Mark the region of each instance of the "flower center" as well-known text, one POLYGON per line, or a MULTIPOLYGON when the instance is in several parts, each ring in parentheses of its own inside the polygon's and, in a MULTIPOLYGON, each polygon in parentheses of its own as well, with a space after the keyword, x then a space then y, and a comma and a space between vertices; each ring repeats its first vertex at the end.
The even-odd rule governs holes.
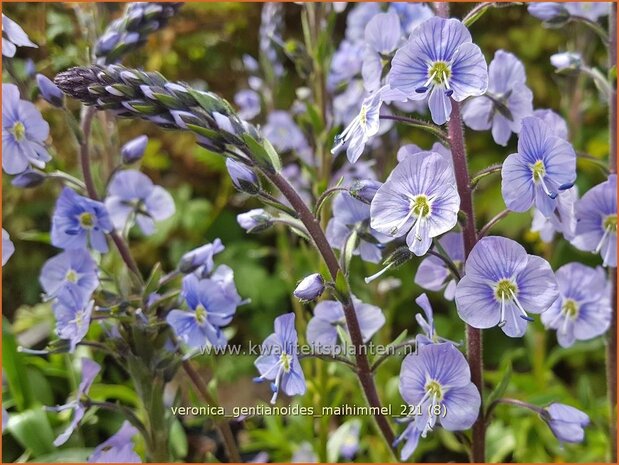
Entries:
POLYGON ((92 229, 94 226, 94 218, 92 214, 87 212, 85 212, 80 214, 78 218, 80 226, 84 229, 92 229))
POLYGON ((437 61, 430 66, 428 70, 428 77, 437 85, 441 85, 447 83, 451 75, 451 70, 449 64, 443 61, 437 61))
POLYGON ((76 271, 69 269, 66 274, 65 277, 65 278, 68 282, 75 283, 77 282, 78 278, 76 271))
POLYGON ((545 166, 542 160, 537 160, 531 167, 532 175, 534 182, 538 182, 542 180, 546 174, 545 166))
POLYGON ((195 312, 195 316, 196 320, 199 324, 202 324, 206 322, 207 316, 208 313, 206 308, 201 304, 199 304, 196 308, 195 312))
POLYGON ((428 216, 431 212, 431 206, 428 197, 424 195, 419 195, 411 200, 410 204, 410 208, 413 214, 418 217, 424 218, 428 216))
POLYGON ((604 230, 608 230, 611 233, 615 233, 616 235, 617 229, 617 214, 613 214, 606 216, 606 217, 603 222, 603 226, 604 230))
POLYGON ((365 128, 367 124, 367 108, 365 104, 364 103, 361 107, 358 117, 359 119, 359 123, 365 128))
POLYGON ((570 319, 575 319, 578 317, 579 311, 579 306, 577 302, 572 299, 566 299, 562 307, 562 313, 567 317, 572 318, 570 319))
POLYGON ((284 352, 280 355, 280 359, 279 362, 283 368, 283 370, 287 373, 290 371, 292 362, 292 356, 284 352))
POLYGON ((425 388, 426 392, 429 396, 434 398, 439 401, 443 399, 443 393, 441 385, 437 381, 433 380, 431 380, 426 384, 425 388))
POLYGON ((518 288, 516 284, 510 280, 506 279, 501 279, 497 284, 495 290, 495 295, 497 300, 501 300, 506 299, 511 300, 513 295, 517 294, 518 288))
POLYGON ((79 327, 81 327, 83 323, 83 313, 82 311, 78 311, 75 316, 75 324, 79 327))
POLYGON ((21 142, 25 137, 26 130, 24 124, 19 121, 14 124, 14 125, 12 129, 15 139, 19 142, 21 142))

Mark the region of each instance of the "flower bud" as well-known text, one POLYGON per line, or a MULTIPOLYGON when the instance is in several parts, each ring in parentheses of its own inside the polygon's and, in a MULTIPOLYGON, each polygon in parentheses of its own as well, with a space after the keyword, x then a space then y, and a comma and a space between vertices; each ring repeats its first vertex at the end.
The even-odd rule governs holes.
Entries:
POLYGON ((239 225, 249 233, 255 233, 263 231, 271 227, 273 223, 271 215, 267 213, 264 209, 254 209, 237 216, 237 221, 239 225))
POLYGON ((349 190, 349 194, 356 199, 361 201, 370 205, 375 195, 378 190, 382 185, 382 183, 374 180, 366 179, 364 180, 357 180, 350 186, 349 190))
POLYGON ((46 178, 45 174, 29 169, 14 177, 11 183, 13 186, 21 188, 32 188, 38 186, 44 182, 46 178))
POLYGON ((558 72, 566 70, 575 70, 579 69, 582 65, 582 58, 580 54, 572 52, 563 52, 561 53, 553 54, 550 58, 551 64, 556 68, 558 72))
POLYGON ((293 295, 302 301, 313 301, 322 295, 325 289, 324 279, 319 273, 315 273, 306 277, 300 281, 293 293, 293 295))
POLYGON ((583 412, 571 406, 559 403, 553 403, 542 410, 542 419, 546 421, 556 438, 561 442, 574 443, 582 442, 584 439, 584 428, 589 425, 590 421, 589 417, 583 412))
POLYGON ((211 243, 206 244, 183 255, 179 264, 179 270, 183 273, 190 273, 200 267, 204 266, 208 274, 214 267, 213 256, 218 253, 224 250, 224 247, 219 237, 211 243))
POLYGON ((260 191, 260 185, 259 180, 255 173, 250 168, 245 165, 230 158, 226 158, 226 167, 234 185, 239 191, 254 195, 260 191))
POLYGON ((137 137, 124 144, 121 149, 121 157, 124 164, 129 164, 134 163, 138 161, 143 157, 148 141, 148 137, 146 135, 142 135, 137 137))
POLYGON ((62 108, 64 104, 64 94, 50 79, 45 76, 41 74, 37 74, 36 77, 37 85, 41 94, 42 98, 52 105, 57 107, 62 108))

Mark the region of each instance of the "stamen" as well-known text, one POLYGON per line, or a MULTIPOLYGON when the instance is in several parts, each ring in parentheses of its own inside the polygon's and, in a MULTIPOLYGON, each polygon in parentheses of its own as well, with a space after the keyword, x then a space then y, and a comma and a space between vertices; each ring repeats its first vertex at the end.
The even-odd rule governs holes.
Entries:
POLYGON ((365 283, 368 284, 379 277, 391 268, 394 264, 395 263, 391 263, 376 273, 368 277, 364 278, 365 283))
POLYGON ((527 313, 522 306, 513 290, 510 289, 510 292, 515 303, 517 307, 522 313, 521 318, 526 319, 524 320, 531 322, 535 320, 531 317, 529 317, 527 313))
POLYGON ((412 207, 409 211, 409 212, 405 218, 393 228, 391 229, 390 233, 392 236, 396 234, 400 228, 402 228, 407 222, 411 217, 413 215, 413 211, 412 207))
POLYGON ((594 251, 594 253, 599 253, 608 236, 610 232, 610 227, 606 227, 603 235, 599 242, 594 251))
POLYGON ((541 178, 540 176, 539 180, 542 186, 542 188, 546 194, 548 196, 552 199, 554 199, 556 198, 558 194, 553 192, 550 192, 542 176, 541 178))
POLYGON ((501 292, 501 299, 500 316, 500 320, 497 327, 501 328, 506 325, 505 314, 505 296, 504 292, 501 292))

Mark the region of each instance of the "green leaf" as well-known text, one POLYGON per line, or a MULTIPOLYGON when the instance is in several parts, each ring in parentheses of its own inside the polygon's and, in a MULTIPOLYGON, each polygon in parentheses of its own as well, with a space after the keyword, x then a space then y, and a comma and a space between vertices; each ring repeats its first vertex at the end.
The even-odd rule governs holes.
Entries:
POLYGON ((266 139, 261 142, 259 142, 250 135, 246 133, 242 137, 243 140, 248 147, 255 161, 262 167, 270 171, 275 172, 281 171, 281 162, 277 153, 270 142, 266 139))
POLYGON ((510 362, 505 369, 501 381, 497 384, 493 390, 488 396, 486 404, 488 406, 498 399, 502 397, 506 391, 509 385, 511 379, 512 371, 512 366, 510 362))
POLYGON ((37 457, 36 462, 39 463, 85 463, 90 455, 91 455, 94 449, 90 448, 68 448, 37 457))
POLYGON ((175 418, 171 426, 170 437, 170 443, 174 452, 175 457, 183 459, 187 455, 188 451, 188 443, 186 435, 184 430, 179 420, 175 418))
POLYGON ((54 452, 55 448, 53 444, 54 439, 54 435, 48 419, 43 407, 40 406, 21 413, 15 413, 10 416, 7 428, 19 443, 26 449, 30 450, 35 457, 54 452))
POLYGON ((7 319, 3 317, 2 334, 2 357, 3 371, 9 386, 12 395, 18 410, 22 411, 33 405, 34 399, 32 392, 30 381, 28 379, 26 366, 23 355, 17 351, 17 342, 15 337, 11 330, 11 326, 7 319))
POLYGON ((163 273, 162 268, 160 263, 158 261, 152 269, 149 277, 146 283, 144 292, 144 296, 147 298, 151 293, 156 292, 159 288, 159 282, 161 278, 163 273))
POLYGON ((342 268, 346 274, 353 256, 354 251, 357 247, 358 243, 358 234, 355 228, 350 234, 346 240, 341 258, 342 262, 342 268))

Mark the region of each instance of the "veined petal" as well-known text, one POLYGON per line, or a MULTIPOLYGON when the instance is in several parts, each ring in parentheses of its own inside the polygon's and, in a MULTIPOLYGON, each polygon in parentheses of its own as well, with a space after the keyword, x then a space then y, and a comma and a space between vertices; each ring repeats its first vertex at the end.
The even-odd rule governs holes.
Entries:
POLYGON ((509 155, 503 163, 501 172, 502 176, 502 195, 507 206, 510 210, 521 212, 526 211, 532 206, 535 196, 535 187, 533 182, 531 170, 523 161, 519 153, 509 155))

